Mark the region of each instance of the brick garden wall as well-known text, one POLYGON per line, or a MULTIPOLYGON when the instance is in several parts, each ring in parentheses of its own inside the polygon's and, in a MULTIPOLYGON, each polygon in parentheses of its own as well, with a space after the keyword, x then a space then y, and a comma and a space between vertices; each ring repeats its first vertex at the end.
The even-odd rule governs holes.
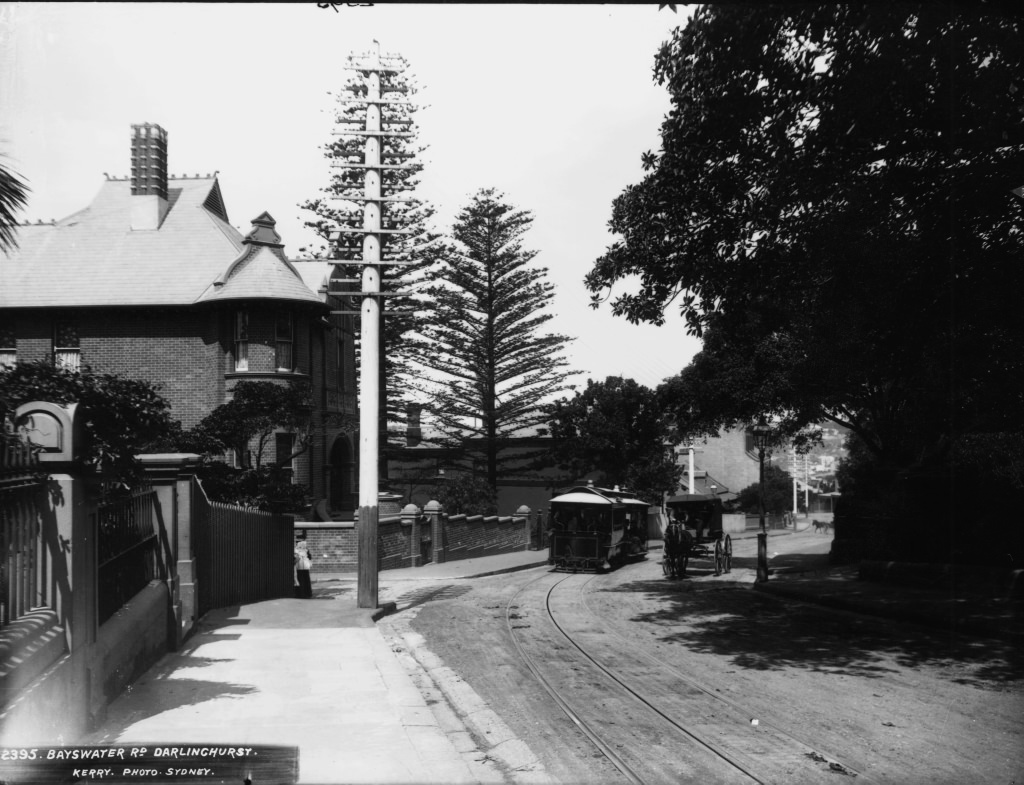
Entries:
MULTIPOLYGON (((529 519, 521 517, 458 516, 442 516, 444 550, 442 560, 449 561, 482 557, 526 550, 530 542, 529 519)), ((356 525, 350 522, 295 522, 296 533, 305 532, 313 563, 312 574, 355 573, 358 569, 358 546, 356 525)), ((418 527, 420 541, 413 543, 413 526, 398 516, 382 515, 378 523, 378 570, 398 569, 413 566, 412 555, 419 554, 421 566, 433 559, 430 522, 422 519, 418 527)))
MULTIPOLYGON (((296 522, 296 532, 305 531, 313 563, 311 570, 312 574, 347 573, 356 573, 358 568, 358 536, 355 524, 350 522, 296 522)), ((396 569, 412 566, 411 553, 412 526, 401 522, 400 518, 387 516, 378 521, 378 570, 396 569)), ((430 541, 430 527, 422 523, 420 527, 420 541, 430 541)), ((424 550, 421 544, 418 552, 424 554, 424 550)))
POLYGON ((296 532, 305 531, 307 541, 312 559, 311 573, 336 573, 357 572, 357 537, 354 522, 296 522, 296 532))
POLYGON ((446 518, 444 529, 445 535, 445 557, 447 561, 496 555, 516 551, 525 550, 528 544, 528 532, 526 519, 517 517, 492 517, 456 515, 446 518))

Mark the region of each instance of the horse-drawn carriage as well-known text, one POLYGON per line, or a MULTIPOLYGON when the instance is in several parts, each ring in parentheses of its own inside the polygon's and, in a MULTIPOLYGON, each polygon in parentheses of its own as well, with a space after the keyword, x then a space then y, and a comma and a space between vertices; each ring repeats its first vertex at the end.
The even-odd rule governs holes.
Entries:
POLYGON ((549 563, 560 569, 583 570, 597 570, 603 567, 616 567, 631 557, 644 555, 648 552, 647 518, 649 504, 624 490, 599 488, 588 485, 566 489, 551 499, 550 516, 551 521, 549 563))
POLYGON ((732 538, 722 530, 722 503, 718 497, 708 495, 688 494, 670 497, 665 502, 669 517, 669 523, 664 534, 664 548, 663 569, 666 576, 674 578, 683 576, 691 558, 713 558, 715 576, 731 572, 732 552, 732 538))

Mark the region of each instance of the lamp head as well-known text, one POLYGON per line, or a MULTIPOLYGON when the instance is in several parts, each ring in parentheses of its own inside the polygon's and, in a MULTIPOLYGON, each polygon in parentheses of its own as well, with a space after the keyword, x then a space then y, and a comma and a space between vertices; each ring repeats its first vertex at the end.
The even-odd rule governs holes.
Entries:
POLYGON ((764 449, 769 445, 772 429, 767 424, 763 416, 759 421, 757 425, 753 426, 751 430, 755 447, 760 450, 764 449))

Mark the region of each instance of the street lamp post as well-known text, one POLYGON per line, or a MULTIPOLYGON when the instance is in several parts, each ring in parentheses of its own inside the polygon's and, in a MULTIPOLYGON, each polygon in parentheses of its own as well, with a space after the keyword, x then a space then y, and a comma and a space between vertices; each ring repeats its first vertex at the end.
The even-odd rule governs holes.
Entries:
POLYGON ((770 441, 771 430, 762 417, 757 425, 753 426, 752 431, 754 446, 758 449, 759 467, 759 514, 760 530, 757 535, 758 541, 757 570, 756 582, 766 582, 768 578, 767 553, 767 534, 765 522, 764 469, 764 459, 765 451, 770 441))

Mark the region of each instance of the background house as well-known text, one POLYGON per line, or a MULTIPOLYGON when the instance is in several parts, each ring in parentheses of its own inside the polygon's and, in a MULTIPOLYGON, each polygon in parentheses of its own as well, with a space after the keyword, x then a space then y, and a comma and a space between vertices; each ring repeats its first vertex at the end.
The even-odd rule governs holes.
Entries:
MULTIPOLYGON (((736 498, 738 492, 751 485, 759 482, 759 465, 758 456, 750 431, 723 431, 716 436, 697 440, 692 445, 694 452, 694 492, 700 494, 716 494, 726 502, 736 498)), ((789 447, 766 452, 765 466, 774 465, 785 470, 795 479, 800 502, 810 513, 831 512, 839 491, 835 479, 835 471, 840 461, 846 454, 845 442, 847 431, 832 425, 822 426, 822 441, 805 456, 795 456, 789 447)), ((678 493, 689 492, 689 444, 676 447, 677 461, 684 469, 678 493)))
MULTIPOLYGON (((256 217, 245 236, 231 225, 216 174, 175 177, 168 174, 167 132, 157 124, 132 125, 130 142, 131 174, 126 178, 108 177, 90 206, 62 220, 18 227, 18 248, 0 256, 0 363, 53 357, 57 363, 156 382, 185 429, 195 425, 214 408, 230 399, 235 384, 242 380, 272 381, 309 380, 313 391, 313 444, 292 462, 293 481, 310 485, 315 498, 325 498, 336 510, 353 510, 357 468, 354 430, 357 419, 352 318, 331 314, 341 303, 327 292, 333 268, 325 263, 309 264, 302 273, 284 254, 284 245, 268 212, 256 217)), ((276 433, 267 461, 292 451, 296 433, 276 433)))
MULTIPOLYGON (((439 447, 440 436, 422 416, 427 413, 420 406, 411 406, 408 415, 405 446, 387 450, 388 490, 403 498, 402 504, 412 503, 422 508, 427 502, 436 497, 438 485, 469 473, 481 474, 486 463, 485 440, 478 438, 465 438, 458 447, 439 447)), ((578 480, 553 466, 538 465, 537 459, 550 448, 551 437, 538 435, 498 439, 500 470, 497 488, 498 515, 513 515, 523 504, 534 511, 547 510, 549 499, 555 494, 555 490, 578 480)))

